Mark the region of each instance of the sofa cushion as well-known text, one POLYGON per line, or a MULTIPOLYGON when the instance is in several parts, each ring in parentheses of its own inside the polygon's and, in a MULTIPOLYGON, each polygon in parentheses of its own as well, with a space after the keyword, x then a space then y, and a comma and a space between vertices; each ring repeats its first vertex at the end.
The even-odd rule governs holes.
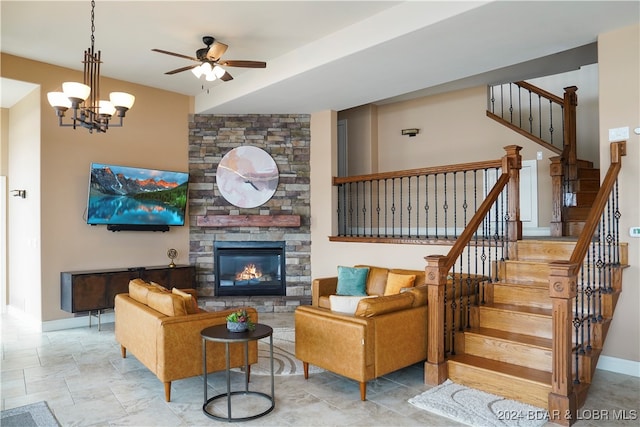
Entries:
POLYGON ((167 316, 179 316, 186 315, 187 311, 183 297, 172 293, 165 292, 151 291, 147 295, 148 306, 153 309, 167 316))
POLYGON ((361 299, 366 298, 375 298, 368 296, 351 296, 333 295, 329 295, 330 303, 330 310, 336 312, 350 314, 354 314, 356 310, 358 304, 361 299))
POLYGON ((412 307, 416 307, 420 306, 427 305, 428 297, 428 286, 424 285, 419 285, 421 286, 417 286, 409 288, 405 288, 401 291, 402 293, 406 292, 414 295, 414 299, 412 307))
POLYGON ((188 314, 194 314, 199 312, 198 306, 197 304, 197 300, 193 294, 181 290, 174 287, 171 292, 176 295, 181 296, 184 300, 186 310, 188 314))
POLYGON ((164 286, 155 282, 151 281, 149 284, 159 290, 165 292, 170 292, 170 290, 164 286))
POLYGON ((355 267, 365 268, 369 268, 369 273, 367 278, 366 291, 368 295, 378 295, 382 296, 386 287, 388 273, 389 269, 382 267, 371 266, 361 265, 356 265, 355 267))
POLYGON ((366 296, 366 285, 369 268, 365 267, 361 268, 352 267, 338 266, 338 274, 337 293, 338 295, 361 296, 366 296))
POLYGON ((384 296, 376 298, 366 298, 359 301, 355 314, 356 316, 367 317, 371 317, 396 311, 411 308, 414 300, 413 294, 409 292, 407 292, 394 295, 384 296))
POLYGON ((390 295, 399 294, 403 288, 410 288, 414 286, 415 279, 416 275, 411 275, 397 274, 389 271, 387 278, 387 283, 385 288, 384 295, 390 295))
POLYGON ((147 296, 150 291, 157 291, 155 288, 143 280, 139 278, 130 280, 129 285, 129 296, 136 301, 142 304, 147 305, 147 296))

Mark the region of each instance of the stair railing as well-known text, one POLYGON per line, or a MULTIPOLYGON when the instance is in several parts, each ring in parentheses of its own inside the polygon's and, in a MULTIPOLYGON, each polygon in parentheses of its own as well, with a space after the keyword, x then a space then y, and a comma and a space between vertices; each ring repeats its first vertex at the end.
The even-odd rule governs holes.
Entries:
POLYGON ((573 183, 577 180, 578 166, 576 132, 577 86, 564 87, 564 94, 562 98, 524 81, 488 86, 488 95, 487 116, 499 122, 520 134, 556 153, 558 156, 551 158, 552 202, 551 236, 563 236, 563 208, 571 204, 564 195, 573 193, 573 183), (561 139, 556 138, 556 126, 560 126, 561 139))
POLYGON ((447 366, 445 359, 447 353, 455 354, 456 338, 463 335, 455 333, 469 327, 470 308, 471 304, 480 304, 484 298, 483 281, 497 281, 497 268, 493 264, 493 271, 478 271, 478 262, 483 265, 487 261, 484 249, 488 243, 489 248, 493 247, 495 253, 502 252, 501 260, 507 259, 510 247, 522 238, 522 227, 519 210, 519 172, 521 168, 520 146, 509 146, 504 148, 507 153, 501 160, 501 173, 495 184, 446 255, 427 255, 426 280, 429 304, 427 358, 425 365, 425 383, 433 385, 442 384, 448 377, 447 366), (502 202, 505 192, 507 208, 503 218, 506 224, 503 228, 505 232, 504 238, 498 235, 500 228, 495 226, 493 244, 484 240, 479 246, 478 237, 487 234, 483 229, 487 223, 492 224, 492 214, 502 202))
POLYGON ((582 232, 568 261, 557 261, 550 264, 549 290, 552 301, 553 332, 552 355, 552 390, 549 396, 549 415, 552 422, 570 426, 575 421, 585 374, 581 364, 585 363, 583 355, 588 354, 593 348, 594 327, 603 320, 602 294, 611 293, 615 286, 619 286, 620 274, 619 224, 618 185, 617 180, 622 164, 622 156, 626 156, 626 142, 617 142, 610 145, 611 163, 599 190, 582 232))

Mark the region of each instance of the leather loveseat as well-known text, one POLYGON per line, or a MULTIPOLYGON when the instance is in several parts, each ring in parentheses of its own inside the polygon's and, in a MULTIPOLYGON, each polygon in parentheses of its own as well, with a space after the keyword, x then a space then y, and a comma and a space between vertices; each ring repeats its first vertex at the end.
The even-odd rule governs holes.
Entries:
MULTIPOLYGON (((121 345, 122 358, 126 357, 127 350, 132 354, 164 383, 166 401, 170 401, 172 381, 203 374, 202 347, 201 330, 211 326, 226 324, 226 316, 235 310, 212 312, 203 311, 198 308, 194 290, 166 291, 156 284, 149 284, 140 279, 134 279, 129 284, 129 293, 115 295, 115 338, 121 345)), ((220 343, 207 342, 207 372, 225 370, 224 344, 220 343)), ((240 344, 230 344, 230 367, 244 367, 244 346, 240 344)), ((257 342, 249 342, 249 364, 257 363, 257 342)), ((253 322, 258 322, 258 315, 254 308, 246 308, 253 322)))
POLYGON ((303 362, 304 374, 307 380, 309 363, 359 382, 361 400, 366 400, 366 385, 368 381, 426 359, 427 347, 427 288, 424 284, 424 271, 391 269, 371 266, 355 266, 369 268, 366 283, 367 297, 359 299, 354 313, 340 312, 331 307, 332 295, 337 295, 338 277, 315 279, 312 285, 312 306, 299 306, 295 313, 295 347, 296 357, 303 362), (401 292, 385 295, 388 279, 391 275, 395 278, 414 276, 413 283, 401 292))

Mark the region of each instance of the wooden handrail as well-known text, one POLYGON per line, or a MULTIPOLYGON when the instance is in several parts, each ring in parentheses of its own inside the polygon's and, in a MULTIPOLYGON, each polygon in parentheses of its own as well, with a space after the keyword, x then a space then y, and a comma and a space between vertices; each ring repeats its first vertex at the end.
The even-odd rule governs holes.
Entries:
POLYGON ((578 269, 581 266, 599 222, 621 168, 621 157, 626 155, 626 141, 620 142, 612 143, 610 147, 611 163, 599 190, 590 212, 588 216, 582 232, 571 255, 570 262, 576 264, 578 269))
POLYGON ((425 370, 425 383, 432 385, 440 384, 448 378, 445 356, 444 325, 445 321, 444 306, 444 297, 448 273, 470 242, 492 207, 506 186, 509 185, 509 191, 513 196, 509 201, 508 212, 509 220, 507 241, 521 239, 521 224, 519 214, 519 171, 521 167, 521 160, 520 151, 522 147, 513 145, 504 147, 507 154, 499 161, 502 172, 496 183, 475 213, 446 256, 440 255, 431 255, 426 257, 425 279, 429 301, 427 359, 424 366, 425 370))
POLYGON ((558 96, 544 90, 524 81, 519 81, 515 83, 516 85, 523 88, 528 90, 550 100, 551 101, 563 106, 563 98, 559 97, 558 96))
POLYGON ((333 177, 333 186, 349 183, 356 182, 379 180, 415 176, 472 171, 481 169, 498 168, 502 166, 502 159, 497 160, 483 161, 431 167, 379 173, 360 175, 345 177, 333 177))
POLYGON ((571 356, 573 351, 572 333, 574 316, 572 312, 572 306, 577 295, 577 289, 578 277, 586 256, 615 185, 622 165, 621 158, 626 155, 626 141, 611 144, 610 149, 611 163, 598 192, 580 236, 568 261, 558 261, 550 263, 549 288, 549 293, 552 303, 552 373, 551 393, 549 393, 548 406, 551 421, 559 424, 570 425, 576 420, 577 398, 573 385, 571 356))

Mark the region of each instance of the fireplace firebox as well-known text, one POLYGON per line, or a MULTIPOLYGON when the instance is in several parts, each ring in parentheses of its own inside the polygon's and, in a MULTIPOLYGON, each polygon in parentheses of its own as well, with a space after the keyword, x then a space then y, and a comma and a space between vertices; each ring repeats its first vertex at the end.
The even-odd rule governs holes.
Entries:
POLYGON ((242 241, 238 242, 226 241, 215 241, 214 246, 214 258, 215 296, 286 296, 285 251, 285 242, 279 241, 264 242, 260 241, 242 241))

